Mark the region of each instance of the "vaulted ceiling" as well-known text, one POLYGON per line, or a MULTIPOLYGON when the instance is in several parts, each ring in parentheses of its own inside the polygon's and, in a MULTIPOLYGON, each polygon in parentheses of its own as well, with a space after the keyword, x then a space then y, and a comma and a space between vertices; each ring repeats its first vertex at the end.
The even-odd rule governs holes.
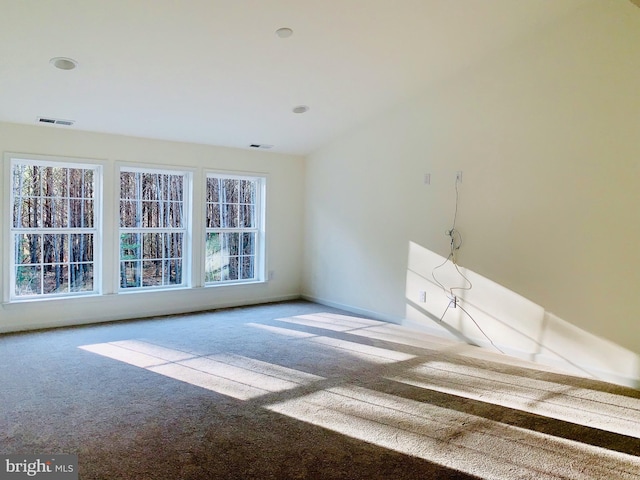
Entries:
POLYGON ((273 151, 305 155, 371 116, 409 98, 431 83, 440 81, 533 35, 544 34, 544 29, 595 0, 108 0, 0 0, 0 121, 37 125, 38 116, 75 121, 73 127, 51 126, 42 128, 67 128, 244 148, 252 144, 273 145, 273 151), (74 70, 59 70, 49 62, 53 57, 68 57, 78 62, 74 70), (289 27, 294 33, 286 39, 276 35, 276 29, 289 27), (298 115, 291 109, 304 104, 310 109, 298 115))

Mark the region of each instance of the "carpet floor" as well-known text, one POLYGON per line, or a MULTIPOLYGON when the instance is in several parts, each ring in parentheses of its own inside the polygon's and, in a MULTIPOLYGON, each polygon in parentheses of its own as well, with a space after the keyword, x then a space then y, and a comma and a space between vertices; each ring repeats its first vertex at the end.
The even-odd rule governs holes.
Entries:
POLYGON ((428 336, 397 325, 362 318, 310 302, 298 301, 193 314, 0 336, 0 454, 77 454, 80 479, 162 479, 181 480, 220 479, 640 479, 640 391, 552 371, 493 352, 428 336))

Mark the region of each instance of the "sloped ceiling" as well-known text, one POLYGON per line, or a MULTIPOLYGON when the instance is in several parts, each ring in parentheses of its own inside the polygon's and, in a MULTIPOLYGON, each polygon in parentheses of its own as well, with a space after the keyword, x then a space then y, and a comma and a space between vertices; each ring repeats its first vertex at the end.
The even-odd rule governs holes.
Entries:
POLYGON ((85 130, 243 148, 253 144, 274 144, 273 151, 305 155, 372 115, 407 98, 429 84, 445 78, 533 34, 544 34, 544 29, 594 0, 125 0, 0 0, 0 121, 35 124, 38 116, 75 120, 73 127, 41 127, 85 130), (68 71, 55 69, 48 61, 55 56, 75 58, 78 68, 68 71), (288 38, 279 38, 274 31, 287 26, 295 32, 288 38), (307 104, 311 110, 303 114, 291 113, 294 106, 307 104))

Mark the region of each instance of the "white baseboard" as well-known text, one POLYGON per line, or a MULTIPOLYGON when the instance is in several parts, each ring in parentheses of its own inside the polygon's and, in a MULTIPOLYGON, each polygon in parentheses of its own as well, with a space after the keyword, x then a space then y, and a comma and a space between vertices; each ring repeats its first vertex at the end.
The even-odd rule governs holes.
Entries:
MULTIPOLYGON (((42 319, 42 316, 23 315, 29 320, 18 323, 0 323, 0 334, 84 325, 107 323, 117 321, 135 320, 145 318, 158 318, 163 316, 193 313, 221 309, 297 300, 301 299, 300 294, 284 294, 286 295, 263 296, 223 301, 218 300, 208 305, 180 305, 176 304, 174 308, 150 309, 148 314, 144 313, 122 314, 110 314, 104 306, 106 302, 114 300, 99 296, 74 299, 76 304, 80 303, 93 308, 96 313, 78 318, 47 318, 42 319)), ((38 306, 38 304, 6 305, 2 308, 21 309, 32 309, 38 306)))
POLYGON ((310 295, 302 294, 301 298, 311 302, 339 309, 375 320, 385 321, 390 323, 401 324, 403 323, 403 318, 387 315, 377 312, 356 307, 350 305, 332 301, 310 295))

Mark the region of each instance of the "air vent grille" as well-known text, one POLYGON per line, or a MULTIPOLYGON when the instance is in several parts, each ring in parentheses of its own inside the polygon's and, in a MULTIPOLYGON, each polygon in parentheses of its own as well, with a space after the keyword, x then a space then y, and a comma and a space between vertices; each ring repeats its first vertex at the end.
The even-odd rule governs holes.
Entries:
POLYGON ((273 148, 273 145, 265 144, 250 144, 251 149, 252 148, 263 149, 269 149, 273 148))
POLYGON ((70 120, 58 119, 47 117, 38 117, 37 121, 38 123, 51 124, 66 126, 72 126, 75 122, 76 121, 70 120))

